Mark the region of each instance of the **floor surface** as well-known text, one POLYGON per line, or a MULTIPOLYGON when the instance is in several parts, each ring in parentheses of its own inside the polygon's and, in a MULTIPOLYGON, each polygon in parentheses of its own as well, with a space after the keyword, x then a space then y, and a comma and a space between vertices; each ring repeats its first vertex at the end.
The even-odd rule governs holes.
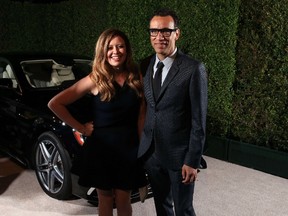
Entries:
MULTIPOLYGON (((288 216, 288 180, 258 171, 204 156, 208 164, 208 168, 200 172, 197 179, 194 198, 194 206, 198 216, 288 216)), ((66 201, 61 201, 51 198, 44 193, 38 183, 34 171, 25 169, 12 162, 9 158, 0 156, 0 216, 52 216, 77 215, 82 216, 97 215, 97 208, 82 199, 78 199, 66 201)), ((156 216, 152 197, 143 203, 137 203, 133 204, 133 216, 156 216)))

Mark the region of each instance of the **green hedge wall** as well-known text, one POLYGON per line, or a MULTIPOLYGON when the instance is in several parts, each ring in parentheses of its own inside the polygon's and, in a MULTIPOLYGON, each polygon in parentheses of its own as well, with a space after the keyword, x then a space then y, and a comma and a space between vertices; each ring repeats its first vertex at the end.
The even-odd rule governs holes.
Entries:
POLYGON ((235 52, 237 32, 238 12, 240 1, 221 0, 213 1, 200 0, 196 1, 171 0, 169 1, 156 1, 150 0, 142 1, 140 5, 138 0, 131 0, 125 1, 119 0, 115 0, 108 6, 108 15, 111 26, 119 27, 128 33, 134 48, 135 54, 138 60, 152 53, 148 32, 149 24, 148 20, 153 11, 160 7, 168 7, 174 9, 179 14, 181 35, 178 45, 183 51, 204 62, 208 70, 209 78, 209 102, 207 128, 209 134, 226 135, 230 127, 231 121, 232 105, 231 107, 233 94, 232 85, 235 74, 235 52))
POLYGON ((259 145, 263 145, 282 150, 288 150, 288 136, 285 130, 288 121, 287 106, 287 74, 288 60, 287 33, 288 7, 287 0, 279 0, 275 2, 252 0, 217 0, 213 1, 201 0, 168 0, 164 1, 142 0, 110 0, 106 1, 98 0, 69 0, 58 3, 38 4, 22 1, 2 0, 0 10, 0 52, 9 51, 40 51, 71 52, 93 57, 95 44, 100 33, 108 27, 116 27, 126 32, 132 44, 136 62, 153 53, 149 39, 148 30, 148 18, 154 10, 160 7, 168 7, 175 10, 180 16, 180 23, 181 35, 178 45, 181 50, 204 62, 207 68, 209 77, 209 101, 207 125, 207 130, 209 135, 223 136, 259 145))
POLYGON ((234 85, 235 96, 233 100, 233 112, 232 119, 231 136, 249 143, 267 146, 275 149, 288 150, 288 135, 287 131, 288 125, 287 99, 288 93, 288 81, 287 77, 288 67, 288 27, 287 23, 288 17, 288 7, 287 0, 270 1, 266 0, 261 1, 253 0, 242 0, 239 27, 239 36, 237 48, 237 73, 234 85))
POLYGON ((153 52, 150 43, 148 33, 148 19, 155 9, 161 7, 168 7, 175 10, 179 14, 181 21, 180 27, 182 34, 178 46, 185 52, 205 63, 209 74, 209 93, 208 130, 209 134, 225 135, 230 127, 232 95, 232 84, 235 74, 235 52, 238 11, 240 0, 233 1, 227 0, 208 1, 204 0, 195 1, 185 0, 173 0, 161 1, 145 0, 141 1, 135 0, 117 0, 104 2, 100 0, 82 0, 80 5, 78 0, 64 1, 60 3, 40 4, 35 4, 28 2, 12 2, 8 0, 4 0, 4 7, 0 9, 0 14, 5 14, 7 22, 5 35, 0 36, 2 41, 7 41, 8 43, 0 45, 0 50, 48 51, 65 52, 75 52, 80 54, 93 55, 95 43, 99 35, 107 27, 117 27, 126 32, 130 39, 134 49, 135 59, 138 61, 153 52))
POLYGON ((106 17, 107 2, 100 0, 82 0, 80 5, 78 0, 72 0, 55 3, 44 4, 21 1, 1 0, 0 14, 1 32, 0 37, 1 41, 0 46, 0 51, 40 51, 63 52, 71 52, 93 56, 95 43, 99 35, 107 26, 106 17))

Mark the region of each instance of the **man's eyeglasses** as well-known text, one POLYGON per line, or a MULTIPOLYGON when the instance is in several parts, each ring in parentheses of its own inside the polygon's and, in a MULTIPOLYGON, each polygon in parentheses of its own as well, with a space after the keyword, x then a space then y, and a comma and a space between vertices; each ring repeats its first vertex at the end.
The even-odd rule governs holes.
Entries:
POLYGON ((173 29, 165 28, 161 29, 157 29, 151 28, 150 30, 149 28, 149 33, 151 37, 157 37, 157 36, 159 32, 163 35, 161 36, 168 37, 172 34, 171 33, 177 30, 177 28, 173 29))

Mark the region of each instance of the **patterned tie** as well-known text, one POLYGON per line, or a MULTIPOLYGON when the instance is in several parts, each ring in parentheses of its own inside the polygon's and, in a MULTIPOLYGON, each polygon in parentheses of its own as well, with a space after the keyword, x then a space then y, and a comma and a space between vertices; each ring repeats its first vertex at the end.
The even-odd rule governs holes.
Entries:
POLYGON ((164 66, 164 64, 160 61, 159 61, 156 67, 157 67, 157 70, 154 77, 153 81, 153 85, 154 95, 155 99, 157 99, 161 89, 162 75, 162 70, 164 66))

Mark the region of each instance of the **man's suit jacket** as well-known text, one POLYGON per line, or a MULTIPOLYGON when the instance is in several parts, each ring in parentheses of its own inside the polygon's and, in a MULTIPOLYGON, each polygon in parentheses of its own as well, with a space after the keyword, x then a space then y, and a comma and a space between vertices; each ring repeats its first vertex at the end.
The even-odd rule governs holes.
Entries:
POLYGON ((156 55, 154 55, 144 62, 141 67, 142 69, 146 67, 147 69, 144 75, 144 91, 147 104, 147 112, 143 131, 138 152, 138 157, 142 157, 154 142, 155 146, 155 150, 154 155, 169 169, 180 169, 185 164, 197 168, 199 167, 205 141, 207 105, 207 76, 205 68, 203 64, 178 51, 175 59, 162 86, 158 98, 154 100, 152 83, 153 69, 156 55))

